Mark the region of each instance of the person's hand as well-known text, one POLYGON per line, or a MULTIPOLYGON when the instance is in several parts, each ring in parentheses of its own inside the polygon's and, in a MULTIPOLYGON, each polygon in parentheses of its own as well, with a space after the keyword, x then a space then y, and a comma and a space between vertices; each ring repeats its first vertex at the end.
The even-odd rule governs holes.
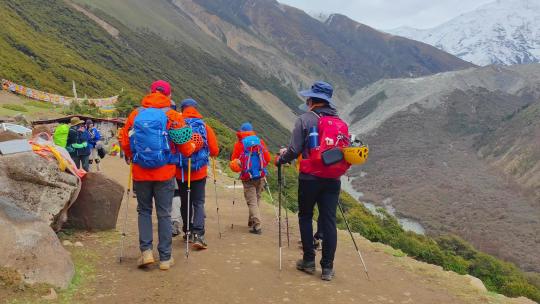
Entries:
POLYGON ((279 152, 279 156, 281 156, 286 153, 288 149, 284 147, 280 148, 279 152))

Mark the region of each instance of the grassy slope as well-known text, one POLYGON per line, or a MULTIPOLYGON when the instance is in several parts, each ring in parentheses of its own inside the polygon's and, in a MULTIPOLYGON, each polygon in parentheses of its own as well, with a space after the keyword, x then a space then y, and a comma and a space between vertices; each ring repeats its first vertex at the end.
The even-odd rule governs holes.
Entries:
MULTIPOLYGON (((171 43, 146 30, 134 32, 117 21, 113 24, 121 31, 120 39, 113 38, 97 25, 61 1, 49 1, 47 6, 27 0, 16 4, 5 0, 0 0, 0 4, 9 9, 0 11, 0 17, 7 24, 0 29, 0 64, 1 76, 39 89, 68 94, 71 88, 71 79, 78 83, 79 95, 99 96, 116 94, 124 87, 126 96, 138 101, 147 85, 154 79, 163 78, 172 82, 174 99, 180 99, 190 96, 199 100, 204 114, 215 117, 234 129, 245 120, 253 121, 257 128, 266 135, 272 146, 278 146, 289 133, 240 90, 240 77, 256 88, 265 88, 267 80, 250 67, 239 64, 225 58, 218 59, 207 53, 182 43, 171 43)), ((287 95, 287 88, 277 87, 283 94, 287 95)), ((268 86, 275 88, 271 81, 268 86)))

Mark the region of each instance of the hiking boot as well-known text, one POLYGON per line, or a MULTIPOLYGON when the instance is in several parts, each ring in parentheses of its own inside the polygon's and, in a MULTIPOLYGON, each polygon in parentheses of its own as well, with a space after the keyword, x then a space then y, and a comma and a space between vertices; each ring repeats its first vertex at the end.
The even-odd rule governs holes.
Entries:
POLYGON ((176 221, 173 221, 172 224, 172 236, 175 237, 179 235, 180 233, 180 222, 176 221))
POLYGON ((204 237, 204 235, 200 235, 194 234, 193 239, 193 243, 192 247, 195 249, 202 250, 207 249, 207 245, 208 246, 204 237))
POLYGON ((259 227, 257 227, 253 226, 252 229, 249 230, 249 232, 253 234, 260 235, 262 234, 262 229, 259 227))
POLYGON ((314 274, 316 270, 316 266, 315 261, 305 261, 302 259, 300 260, 298 260, 296 264, 296 268, 299 270, 309 274, 314 274))
POLYGON ((150 249, 143 251, 141 254, 141 256, 138 261, 138 267, 140 268, 145 267, 154 263, 155 261, 153 255, 153 253, 151 249, 150 249))
POLYGON ((161 270, 165 271, 170 269, 174 264, 174 259, 172 256, 169 260, 165 261, 160 261, 160 265, 159 266, 160 270, 161 270))
POLYGON ((321 279, 325 281, 330 281, 334 278, 335 274, 335 270, 334 272, 333 268, 323 268, 322 270, 321 279))

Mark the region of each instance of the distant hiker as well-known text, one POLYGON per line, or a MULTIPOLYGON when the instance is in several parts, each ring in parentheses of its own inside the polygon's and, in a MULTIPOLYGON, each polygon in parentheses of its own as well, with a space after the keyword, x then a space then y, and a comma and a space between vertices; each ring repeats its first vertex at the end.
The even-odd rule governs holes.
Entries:
POLYGON ((170 215, 174 190, 176 167, 179 153, 186 156, 191 155, 195 147, 191 139, 191 131, 187 126, 181 114, 171 109, 170 104, 171 87, 167 82, 160 80, 153 83, 151 87, 151 93, 143 98, 141 107, 133 111, 129 116, 119 138, 122 149, 125 153, 127 163, 133 162, 132 171, 134 184, 137 200, 139 239, 141 254, 138 264, 141 267, 154 263, 154 259, 152 251, 153 236, 152 229, 152 210, 155 202, 158 225, 158 231, 159 241, 158 248, 161 270, 168 270, 174 263, 171 253, 172 236, 170 215))
POLYGON ((302 108, 307 111, 298 118, 293 129, 291 141, 288 148, 282 150, 275 162, 279 165, 289 163, 301 155, 298 196, 299 208, 298 214, 303 251, 303 258, 297 262, 297 269, 313 275, 315 271, 315 253, 313 231, 313 211, 316 203, 319 211, 318 232, 324 236, 322 240, 322 258, 320 262, 322 269, 322 280, 332 280, 334 276, 333 264, 337 243, 336 218, 336 211, 341 187, 340 176, 346 172, 350 165, 345 162, 342 157, 333 160, 335 148, 339 148, 349 145, 348 127, 339 117, 332 101, 333 89, 331 85, 325 82, 320 81, 313 84, 311 89, 300 92, 300 96, 308 98, 302 108))
POLYGON ((251 124, 247 122, 241 125, 240 129, 237 133, 238 140, 235 144, 231 158, 230 167, 234 172, 240 173, 240 178, 243 184, 244 192, 244 196, 249 209, 248 225, 251 229, 250 232, 254 234, 262 234, 260 210, 259 209, 261 195, 264 190, 264 178, 267 173, 266 167, 271 160, 271 156, 264 141, 256 135, 251 124))
POLYGON ((99 164, 101 159, 98 154, 98 149, 103 149, 102 146, 101 139, 101 135, 99 131, 94 125, 93 121, 89 119, 88 119, 85 124, 90 137, 88 142, 90 149, 91 152, 89 160, 89 164, 91 165, 95 162, 98 172, 100 168, 99 164))
POLYGON ((85 171, 89 172, 89 162, 90 148, 88 144, 89 138, 89 133, 85 127, 84 122, 78 117, 72 117, 70 121, 70 127, 66 144, 66 148, 76 165, 80 170, 81 166, 85 171))
MULTIPOLYGON (((198 111, 198 103, 192 99, 186 99, 181 102, 180 108, 183 116, 186 122, 191 128, 193 132, 192 138, 196 146, 195 151, 191 156, 191 194, 189 203, 190 207, 189 213, 190 221, 189 226, 192 237, 193 245, 194 249, 206 249, 208 245, 205 236, 205 188, 207 176, 207 169, 210 157, 217 157, 219 153, 218 141, 214 131, 209 125, 204 122, 203 117, 198 111)), ((182 230, 185 234, 183 239, 187 241, 188 203, 188 157, 183 157, 177 169, 176 175, 181 201, 181 215, 183 220, 182 230)), ((175 222, 175 226, 179 226, 175 222)))

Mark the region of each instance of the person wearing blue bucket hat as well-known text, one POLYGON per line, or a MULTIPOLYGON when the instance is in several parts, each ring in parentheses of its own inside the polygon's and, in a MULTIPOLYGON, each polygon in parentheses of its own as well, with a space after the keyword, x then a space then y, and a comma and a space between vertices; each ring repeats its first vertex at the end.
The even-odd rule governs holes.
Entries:
POLYGON ((332 85, 326 82, 322 81, 317 81, 312 85, 310 89, 298 92, 300 96, 307 98, 305 103, 299 106, 300 109, 305 112, 310 111, 310 106, 307 104, 311 101, 326 101, 329 107, 336 110, 336 107, 332 100, 333 93, 333 89, 332 85))
POLYGON ((341 159, 330 165, 323 165, 322 152, 342 147, 341 139, 347 141, 349 136, 347 124, 339 118, 335 105, 332 100, 334 91, 332 85, 323 81, 316 81, 309 90, 300 91, 299 95, 305 98, 305 104, 299 107, 305 112, 299 116, 295 124, 289 146, 281 150, 275 162, 278 166, 292 162, 301 156, 300 167, 298 197, 299 211, 298 215, 303 251, 303 258, 297 262, 296 269, 311 274, 316 272, 315 258, 316 253, 314 245, 313 224, 314 206, 318 205, 319 214, 317 234, 322 235, 322 257, 320 263, 322 270, 321 279, 329 281, 333 279, 334 275, 333 265, 337 243, 336 212, 341 186, 340 177, 345 171, 335 166, 341 166, 341 159))

